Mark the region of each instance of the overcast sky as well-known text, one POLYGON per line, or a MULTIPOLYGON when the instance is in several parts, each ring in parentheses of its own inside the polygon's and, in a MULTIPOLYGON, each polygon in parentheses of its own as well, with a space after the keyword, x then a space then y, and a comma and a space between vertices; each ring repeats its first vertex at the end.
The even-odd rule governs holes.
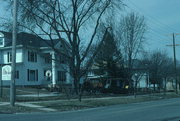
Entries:
MULTIPOLYGON (((180 33, 180 0, 124 0, 124 1, 127 6, 125 10, 122 12, 128 12, 133 11, 139 13, 139 14, 144 16, 146 20, 148 26, 148 30, 146 35, 147 41, 146 45, 145 46, 146 50, 149 51, 160 49, 160 50, 167 51, 170 56, 174 55, 173 54, 173 48, 165 45, 171 45, 172 43, 172 33, 180 33)), ((7 17, 8 11, 3 9, 3 2, 0 3, 0 8, 1 12, 0 13, 0 17, 7 17)), ((180 46, 177 46, 176 49, 176 53, 177 59, 179 59, 180 61, 180 46)), ((180 35, 177 35, 176 38, 176 43, 179 44, 180 44, 180 35)))
MULTIPOLYGON (((172 43, 172 33, 180 33, 180 0, 124 0, 127 5, 126 11, 134 11, 145 17, 148 26, 147 39, 146 50, 154 50, 158 49, 167 51, 170 56, 174 55, 173 54, 173 50, 172 47, 165 46, 167 45, 171 45, 172 43)), ((176 54, 178 59, 180 60, 180 46, 177 46, 176 49, 176 54)), ((176 36, 176 43, 179 44, 180 44, 180 35, 176 36)))

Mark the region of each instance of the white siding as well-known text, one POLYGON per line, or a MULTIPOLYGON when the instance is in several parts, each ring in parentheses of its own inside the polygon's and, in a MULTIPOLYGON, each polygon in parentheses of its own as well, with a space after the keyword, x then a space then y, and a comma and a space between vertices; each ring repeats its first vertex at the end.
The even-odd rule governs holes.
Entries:
MULTIPOLYGON (((44 71, 47 70, 51 70, 52 68, 52 63, 47 64, 45 61, 44 57, 42 53, 36 50, 32 50, 37 52, 37 62, 32 62, 28 61, 28 49, 24 48, 25 49, 17 49, 16 58, 16 62, 17 62, 16 66, 16 70, 19 71, 19 79, 16 79, 16 85, 29 85, 27 86, 36 85, 47 84, 46 78, 44 76, 44 71), (28 69, 31 70, 38 70, 38 80, 36 81, 28 81, 28 69)), ((3 64, 11 64, 7 62, 7 53, 10 52, 11 49, 7 50, 4 50, 0 51, 0 59, 1 59, 3 64)), ((68 69, 69 69, 67 65, 63 64, 58 64, 56 65, 57 71, 62 71, 68 69)), ((71 83, 71 77, 69 73, 67 71, 66 76, 66 83, 71 83)), ((9 81, 7 81, 3 84, 9 85, 9 81)), ((48 83, 51 83, 51 81, 48 81, 48 83)), ((56 74, 56 78, 57 80, 57 76, 56 74)))
POLYGON ((44 60, 42 59, 37 51, 33 50, 36 52, 37 52, 37 62, 32 62, 28 61, 28 50, 26 50, 28 49, 24 50, 24 55, 27 55, 23 57, 24 61, 23 59, 24 63, 24 67, 25 66, 23 70, 24 70, 24 77, 26 81, 26 85, 37 85, 41 84, 44 78, 43 74, 43 70, 44 60), (27 71, 28 69, 33 70, 38 70, 38 80, 34 81, 28 81, 28 71, 27 71))
POLYGON ((23 52, 22 49, 18 49, 16 52, 16 62, 19 63, 23 62, 23 58, 22 60, 23 56, 23 52))
MULTIPOLYGON (((16 52, 16 63, 22 63, 23 61, 22 57, 23 59, 23 53, 22 49, 17 49, 16 52)), ((3 57, 2 62, 4 64, 9 64, 8 59, 8 52, 11 52, 11 49, 7 49, 9 50, 3 50, 2 53, 3 57)))

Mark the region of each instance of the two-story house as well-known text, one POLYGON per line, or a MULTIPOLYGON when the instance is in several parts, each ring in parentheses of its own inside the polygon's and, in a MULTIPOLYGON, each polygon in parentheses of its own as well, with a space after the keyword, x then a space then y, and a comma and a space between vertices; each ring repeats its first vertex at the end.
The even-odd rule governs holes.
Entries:
MULTIPOLYGON (((53 40, 53 42, 50 40, 45 40, 35 35, 22 32, 18 33, 17 37, 16 54, 16 85, 32 86, 32 85, 53 84, 53 85, 57 84, 61 82, 66 83, 71 83, 68 64, 67 65, 66 57, 61 55, 61 54, 56 52, 51 48, 52 43, 55 48, 63 51, 63 46, 62 41, 57 40, 53 40), (49 75, 47 75, 47 70, 48 72, 49 75)), ((11 65, 12 57, 12 33, 4 32, 0 31, 0 62, 1 68, 6 65, 11 65)), ((3 85, 9 86, 10 80, 3 80, 3 85)), ((64 39, 63 41, 65 43, 66 43, 64 39)))

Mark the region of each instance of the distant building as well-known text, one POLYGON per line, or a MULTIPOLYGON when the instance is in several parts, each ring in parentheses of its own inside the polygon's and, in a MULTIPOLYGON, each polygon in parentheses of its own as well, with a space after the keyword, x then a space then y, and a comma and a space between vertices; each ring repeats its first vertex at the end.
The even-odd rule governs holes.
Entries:
MULTIPOLYGON (((135 87, 135 83, 136 84, 136 88, 140 90, 144 90, 148 88, 149 88, 150 84, 149 75, 148 69, 144 67, 140 61, 136 59, 132 60, 134 61, 132 71, 131 82, 128 82, 127 75, 124 76, 124 78, 122 78, 122 72, 127 73, 128 71, 128 69, 125 63, 125 68, 118 70, 118 73, 117 71, 119 77, 113 77, 108 76, 108 70, 106 69, 99 68, 99 67, 95 62, 92 66, 87 75, 87 79, 92 81, 105 80, 108 85, 109 83, 111 84, 113 80, 116 84, 115 85, 119 87, 124 88, 127 86, 133 88, 135 87), (130 84, 131 83, 133 84, 130 84)), ((104 62, 102 63, 106 64, 106 62, 104 62)))
MULTIPOLYGON (((69 71, 69 66, 68 68, 66 57, 60 54, 58 54, 50 47, 53 46, 60 51, 64 51, 64 47, 60 40, 53 40, 53 42, 50 40, 45 40, 35 35, 22 32, 18 33, 17 37, 16 62, 16 85, 32 86, 33 85, 52 84, 56 84, 61 82, 66 83, 71 83, 69 71)), ((10 65, 12 60, 12 34, 7 32, 0 32, 0 61, 1 67, 5 66, 6 65, 10 65)), ((3 85, 9 85, 10 80, 3 80, 3 85)), ((63 40, 62 42, 66 43, 67 46, 67 43, 63 40)))
POLYGON ((136 69, 132 70, 134 71, 131 79, 133 80, 133 84, 134 88, 136 86, 137 89, 142 89, 143 90, 149 88, 150 84, 149 79, 149 75, 147 70, 143 69, 136 69))

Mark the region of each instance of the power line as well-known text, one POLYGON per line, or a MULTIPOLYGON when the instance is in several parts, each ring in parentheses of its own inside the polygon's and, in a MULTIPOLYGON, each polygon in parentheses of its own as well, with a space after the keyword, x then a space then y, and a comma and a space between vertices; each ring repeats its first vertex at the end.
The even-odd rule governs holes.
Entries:
MULTIPOLYGON (((170 31, 165 31, 168 29, 161 29, 163 28, 158 26, 161 25, 161 26, 163 25, 159 24, 155 21, 152 20, 154 19, 149 18, 148 20, 152 22, 153 24, 157 24, 156 25, 155 27, 159 27, 158 28, 162 33, 166 33, 170 31)), ((138 12, 136 11, 138 10, 133 9, 129 7, 128 8, 132 10, 137 12, 137 13, 140 13, 138 12)), ((151 27, 149 26, 147 27, 154 31, 155 30, 151 27)), ((158 32, 159 33, 157 30, 156 33, 158 32)), ((165 27, 164 25, 163 27, 165 27)))
POLYGON ((10 19, 2 17, 0 17, 1 20, 4 20, 9 21, 10 19))
MULTIPOLYGON (((148 26, 149 29, 153 37, 155 35, 156 38, 158 38, 158 40, 169 40, 166 38, 161 38, 163 37, 158 35, 162 35, 160 34, 165 33, 170 32, 167 30, 173 30, 174 32, 175 29, 171 27, 170 26, 163 23, 159 21, 154 17, 150 15, 146 14, 146 17, 148 17, 148 20, 152 23, 150 24, 154 24, 157 29, 158 27, 158 30, 154 29, 153 28, 152 26, 148 26), (169 29, 163 29, 161 28, 166 28, 165 27, 169 29)), ((128 0, 131 4, 132 5, 136 7, 136 10, 129 7, 128 8, 132 10, 137 12, 137 9, 139 9, 139 12, 140 10, 142 14, 142 11, 145 11, 140 8, 130 0, 128 0)))
POLYGON ((164 40, 166 39, 169 40, 163 36, 159 36, 162 35, 164 35, 158 31, 151 28, 149 28, 149 30, 151 33, 152 34, 159 38, 163 39, 164 40), (165 38, 162 38, 163 37, 165 38))
MULTIPOLYGON (((165 26, 174 31, 176 31, 178 30, 166 24, 161 21, 160 22, 157 18, 150 15, 146 13, 146 16, 150 18, 151 20, 156 22, 156 23, 160 25, 165 26)), ((130 2, 128 3, 132 3, 130 4, 134 6, 138 9, 139 9, 140 12, 143 13, 142 11, 145 11, 140 8, 135 4, 133 4, 135 3, 130 0, 127 0, 130 2)))

